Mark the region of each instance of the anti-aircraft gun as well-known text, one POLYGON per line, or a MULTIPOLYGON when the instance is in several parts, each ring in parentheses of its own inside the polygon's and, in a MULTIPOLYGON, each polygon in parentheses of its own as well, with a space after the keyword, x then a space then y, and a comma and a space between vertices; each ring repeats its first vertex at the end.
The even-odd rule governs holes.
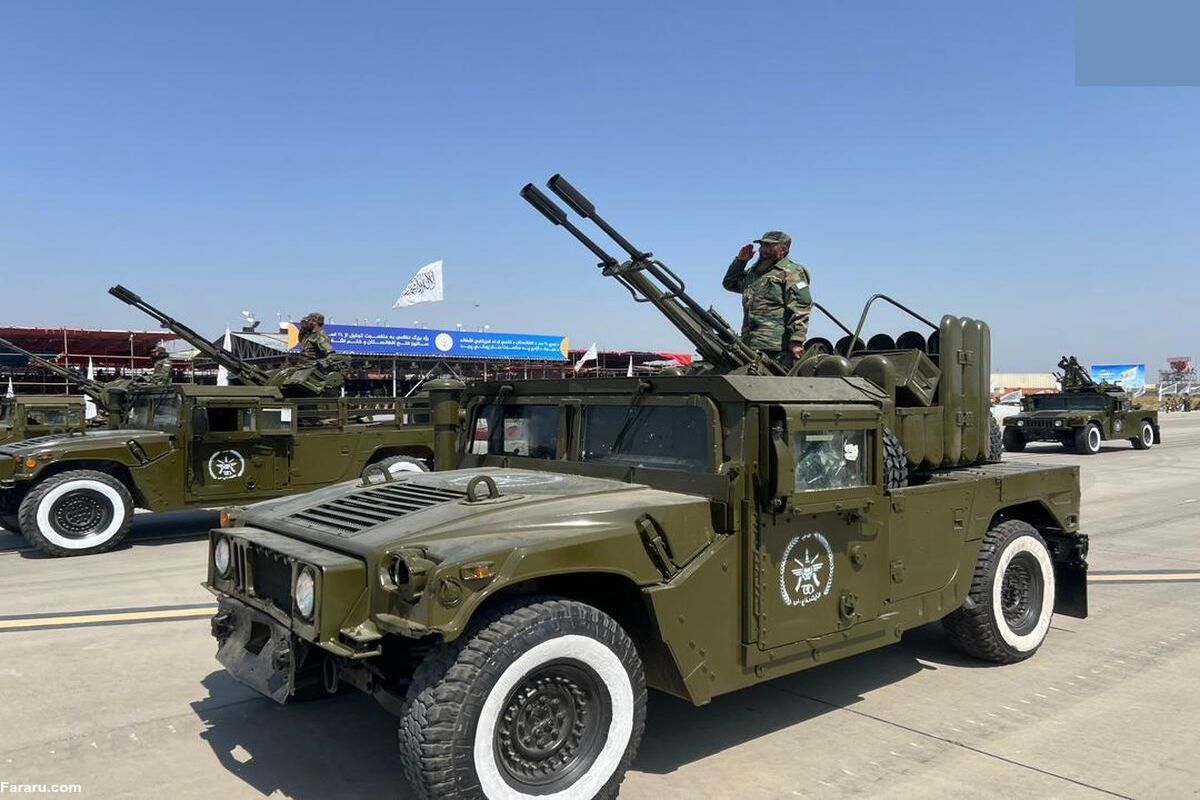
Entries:
POLYGON ((24 349, 5 339, 0 337, 0 345, 27 358, 30 364, 41 368, 61 378, 78 387, 81 392, 94 401, 99 409, 108 414, 111 420, 119 418, 125 395, 129 387, 136 382, 130 379, 120 379, 104 383, 89 379, 67 368, 52 362, 24 349))
POLYGON ((602 274, 616 278, 638 302, 650 302, 691 342, 707 364, 717 373, 812 377, 856 377, 868 380, 886 393, 885 413, 912 467, 929 469, 1000 460, 1002 434, 990 413, 990 332, 985 322, 946 314, 937 325, 889 296, 876 293, 866 302, 855 331, 851 331, 820 305, 813 304, 847 333, 833 346, 825 339, 809 339, 803 359, 789 371, 766 355, 747 346, 720 313, 703 306, 687 294, 682 279, 649 252, 638 249, 595 212, 595 206, 559 174, 548 180, 547 187, 583 218, 590 220, 630 256, 623 263, 608 253, 568 218, 567 213, 531 183, 522 188, 521 196, 555 225, 562 226, 599 259, 602 274), (889 334, 875 334, 865 343, 861 338, 871 306, 881 299, 933 329, 928 336, 910 330, 893 339, 889 334))
POLYGON ((221 347, 215 346, 195 330, 155 307, 125 287, 117 284, 108 290, 109 294, 143 312, 180 338, 186 341, 214 362, 223 367, 242 384, 254 386, 277 386, 286 397, 315 397, 335 395, 344 383, 345 377, 340 371, 307 366, 287 367, 277 370, 265 370, 238 357, 221 347))

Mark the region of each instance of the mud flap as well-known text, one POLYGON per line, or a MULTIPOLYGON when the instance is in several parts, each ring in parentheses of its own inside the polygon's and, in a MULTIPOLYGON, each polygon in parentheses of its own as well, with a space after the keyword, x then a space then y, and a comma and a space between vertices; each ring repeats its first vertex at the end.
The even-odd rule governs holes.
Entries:
POLYGON ((285 703, 293 691, 295 677, 297 644, 289 630, 264 613, 229 598, 220 598, 217 614, 212 618, 212 631, 219 643, 217 659, 235 679, 280 704, 285 703))
POLYGON ((1054 613, 1083 619, 1088 617, 1087 575, 1088 567, 1086 559, 1088 545, 1087 536, 1077 535, 1072 537, 1047 537, 1047 543, 1051 546, 1054 571, 1056 594, 1054 613))

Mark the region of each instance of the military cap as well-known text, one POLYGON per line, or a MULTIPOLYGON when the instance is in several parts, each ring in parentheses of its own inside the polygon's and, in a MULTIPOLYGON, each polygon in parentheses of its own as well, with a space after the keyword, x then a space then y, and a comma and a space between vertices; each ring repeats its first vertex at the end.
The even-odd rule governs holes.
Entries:
POLYGON ((775 230, 765 232, 761 238, 753 241, 760 244, 776 244, 774 243, 789 244, 792 242, 790 235, 784 232, 775 230))

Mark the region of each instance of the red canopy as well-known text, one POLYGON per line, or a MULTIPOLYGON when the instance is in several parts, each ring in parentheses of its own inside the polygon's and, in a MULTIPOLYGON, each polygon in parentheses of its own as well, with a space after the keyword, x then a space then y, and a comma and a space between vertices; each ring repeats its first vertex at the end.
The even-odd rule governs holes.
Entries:
POLYGON ((149 366, 149 351, 165 340, 175 337, 166 331, 134 331, 57 328, 0 327, 0 336, 16 345, 37 355, 64 365, 84 366, 89 355, 96 366, 132 366, 143 367, 149 366))

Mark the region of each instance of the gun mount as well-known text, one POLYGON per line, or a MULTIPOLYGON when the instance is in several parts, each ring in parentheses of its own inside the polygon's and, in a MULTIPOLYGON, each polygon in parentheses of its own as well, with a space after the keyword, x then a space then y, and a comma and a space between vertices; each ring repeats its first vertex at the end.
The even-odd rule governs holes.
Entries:
POLYGON ((219 365, 223 367, 242 384, 254 386, 277 386, 286 397, 313 397, 330 395, 344 383, 344 376, 338 371, 309 366, 287 367, 276 370, 266 370, 249 363, 226 350, 213 344, 195 330, 152 305, 130 290, 117 284, 108 290, 109 294, 143 312, 219 365))
POLYGON ((804 357, 789 371, 766 355, 747 346, 721 315, 690 297, 681 278, 650 253, 637 248, 597 213, 594 204, 558 174, 548 180, 547 187, 581 217, 590 220, 629 256, 620 262, 579 228, 558 205, 531 183, 522 188, 520 195, 555 225, 563 227, 599 259, 602 273, 619 281, 637 301, 653 304, 690 340, 702 357, 717 373, 866 379, 883 390, 888 398, 885 411, 889 426, 898 434, 910 465, 928 469, 998 460, 1001 447, 999 427, 993 424, 988 404, 990 385, 990 332, 985 322, 945 314, 937 324, 889 296, 877 293, 869 298, 853 331, 817 303, 813 304, 846 334, 835 343, 817 337, 806 342, 804 357), (928 334, 909 330, 896 337, 882 333, 861 340, 870 308, 881 299, 932 329, 928 334))
POLYGON ((126 391, 133 381, 124 379, 103 383, 91 380, 63 366, 54 363, 22 348, 4 338, 0 338, 0 345, 27 358, 29 362, 79 387, 80 391, 94 401, 100 409, 111 414, 118 414, 126 391))

